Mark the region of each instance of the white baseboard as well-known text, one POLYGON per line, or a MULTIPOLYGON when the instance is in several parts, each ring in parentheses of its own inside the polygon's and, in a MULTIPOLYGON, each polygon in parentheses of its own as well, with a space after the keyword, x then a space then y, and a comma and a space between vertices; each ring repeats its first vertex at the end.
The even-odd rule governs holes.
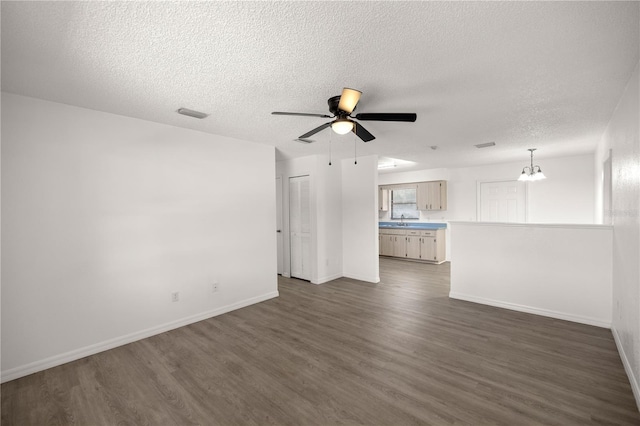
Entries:
POLYGON ((187 317, 157 326, 81 348, 1 372, 1 377, 0 382, 2 383, 73 361, 101 352, 155 335, 223 314, 238 309, 280 296, 277 290, 269 293, 240 301, 235 303, 187 317))
POLYGON ((534 314, 553 318, 575 322, 605 328, 611 328, 611 322, 595 318, 581 316, 568 313, 550 310, 512 303, 463 294, 455 292, 450 292, 449 297, 455 299, 463 300, 512 310, 534 314))
POLYGON ((638 409, 640 412, 640 387, 637 379, 633 373, 633 370, 626 354, 619 335, 615 327, 612 327, 611 330, 621 359, 626 373, 627 374, 638 409))
POLYGON ((343 273, 344 277, 366 282, 375 283, 379 283, 381 278, 377 277, 370 277, 358 275, 357 274, 343 273))
POLYGON ((337 273, 337 274, 330 275, 325 277, 322 277, 316 280, 311 280, 311 283, 316 284, 322 284, 331 281, 335 279, 341 278, 343 276, 341 273, 337 273))
POLYGON ((291 275, 289 273, 285 272, 284 271, 281 275, 284 277, 289 278, 291 278, 291 275))

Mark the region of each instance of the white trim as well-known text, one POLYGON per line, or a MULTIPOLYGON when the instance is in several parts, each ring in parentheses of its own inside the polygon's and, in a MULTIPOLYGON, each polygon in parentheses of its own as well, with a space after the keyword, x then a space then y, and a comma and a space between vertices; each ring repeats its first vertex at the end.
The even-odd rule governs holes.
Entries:
POLYGON ((377 283, 381 282, 379 277, 375 277, 375 278, 357 275, 347 273, 343 273, 343 277, 344 277, 357 280, 362 281, 373 283, 377 283))
POLYGON ((611 329, 614 339, 616 345, 625 370, 627 374, 637 406, 640 412, 640 387, 636 378, 633 373, 633 370, 624 350, 619 334, 615 327, 611 327, 611 329))
POLYGON ((550 310, 500 301, 454 292, 449 292, 449 298, 493 306, 506 309, 528 313, 569 321, 605 328, 611 328, 611 322, 599 319, 550 310))
POLYGON ((316 284, 321 284, 337 279, 342 277, 342 274, 338 273, 320 278, 316 280, 311 280, 311 283, 316 284))
POLYGON ((282 276, 287 278, 291 278, 291 277, 290 273, 282 271, 284 272, 281 274, 282 276))
POLYGON ((215 309, 136 332, 57 355, 8 370, 1 372, 1 381, 2 383, 86 357, 101 352, 159 334, 168 331, 217 316, 225 313, 251 305, 271 299, 279 296, 278 290, 263 295, 250 298, 215 309))
POLYGON ((535 228, 555 228, 578 229, 610 230, 613 230, 613 226, 609 225, 593 224, 549 224, 527 223, 518 223, 496 222, 486 222, 464 221, 448 221, 449 225, 478 226, 516 227, 535 228))

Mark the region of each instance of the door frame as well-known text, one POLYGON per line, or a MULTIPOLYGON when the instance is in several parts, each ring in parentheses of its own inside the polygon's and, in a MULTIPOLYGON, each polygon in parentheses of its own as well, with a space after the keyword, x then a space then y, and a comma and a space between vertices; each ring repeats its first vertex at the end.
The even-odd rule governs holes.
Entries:
POLYGON ((276 178, 276 220, 277 246, 277 274, 282 275, 284 274, 284 220, 283 212, 284 214, 283 179, 282 175, 277 175, 276 178))
MULTIPOLYGON (((519 179, 489 179, 487 180, 476 180, 476 222, 480 222, 481 214, 481 184, 486 183, 494 183, 517 182, 519 179)), ((529 186, 526 181, 524 184, 524 198, 525 202, 524 211, 525 223, 529 223, 529 186)))

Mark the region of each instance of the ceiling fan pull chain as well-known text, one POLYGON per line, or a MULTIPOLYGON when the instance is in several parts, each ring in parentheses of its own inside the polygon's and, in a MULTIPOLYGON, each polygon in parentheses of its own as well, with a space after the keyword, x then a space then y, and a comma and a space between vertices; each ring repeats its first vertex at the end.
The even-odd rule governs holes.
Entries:
POLYGON ((332 164, 331 157, 331 148, 332 136, 330 132, 329 137, 329 166, 333 165, 332 164))
POLYGON ((356 130, 358 128, 354 128, 354 138, 353 136, 354 144, 354 164, 357 165, 357 137, 356 130))

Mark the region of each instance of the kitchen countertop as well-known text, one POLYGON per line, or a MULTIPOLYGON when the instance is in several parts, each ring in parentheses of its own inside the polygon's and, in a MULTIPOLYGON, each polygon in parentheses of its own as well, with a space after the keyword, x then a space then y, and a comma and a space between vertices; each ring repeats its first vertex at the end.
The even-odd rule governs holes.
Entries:
POLYGON ((447 228, 447 223, 439 223, 409 222, 405 222, 404 225, 400 226, 400 222, 379 222, 379 228, 390 229, 423 229, 428 230, 439 229, 443 229, 447 228))

